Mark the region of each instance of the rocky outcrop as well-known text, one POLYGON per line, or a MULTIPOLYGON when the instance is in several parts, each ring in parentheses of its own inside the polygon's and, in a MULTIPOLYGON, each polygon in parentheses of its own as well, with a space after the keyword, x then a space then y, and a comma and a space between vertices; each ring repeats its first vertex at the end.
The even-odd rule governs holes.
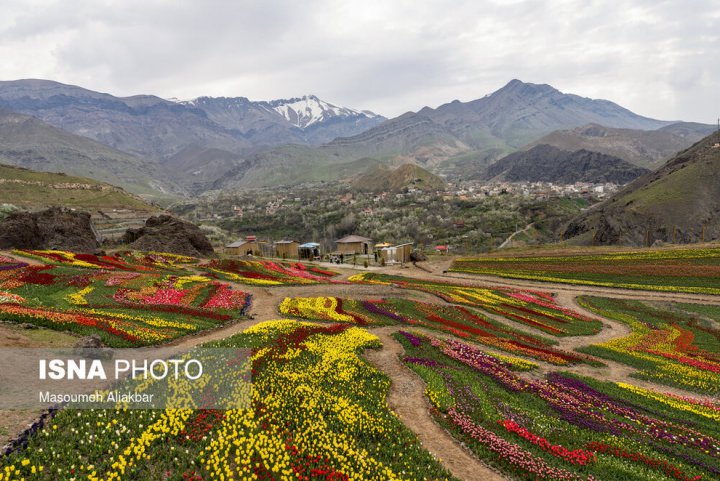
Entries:
POLYGON ((122 241, 134 250, 166 252, 197 257, 205 257, 214 255, 214 250, 210 242, 198 226, 169 215, 161 215, 148 218, 143 227, 135 229, 127 229, 122 241))
POLYGON ((572 152, 559 149, 549 145, 539 145, 527 151, 522 151, 511 154, 499 160, 487 168, 486 178, 516 182, 521 181, 536 182, 540 181, 567 184, 578 182, 625 184, 650 171, 633 165, 619 158, 597 152, 582 150, 572 152))
POLYGON ((99 247, 99 240, 91 222, 91 217, 89 213, 76 211, 57 207, 38 212, 20 212, 12 213, 0 222, 0 249, 18 248, 23 249, 57 249, 80 253, 95 253, 99 247))

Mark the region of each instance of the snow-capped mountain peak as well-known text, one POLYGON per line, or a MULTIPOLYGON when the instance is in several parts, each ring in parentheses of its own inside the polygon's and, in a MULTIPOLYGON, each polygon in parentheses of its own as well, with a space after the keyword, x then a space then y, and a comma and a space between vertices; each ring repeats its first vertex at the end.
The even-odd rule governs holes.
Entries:
POLYGON ((184 100, 173 98, 167 100, 187 106, 215 113, 222 112, 224 116, 233 115, 243 118, 254 115, 251 112, 276 118, 279 122, 287 122, 293 126, 303 130, 314 125, 331 120, 347 120, 361 122, 372 120, 374 124, 381 122, 385 118, 368 110, 356 110, 351 108, 338 106, 322 100, 315 95, 309 94, 301 97, 264 101, 252 101, 245 97, 200 97, 189 100, 184 100))
POLYGON ((328 120, 334 117, 340 117, 344 118, 353 117, 362 117, 373 118, 378 116, 370 111, 363 112, 346 107, 339 107, 330 103, 320 99, 314 95, 303 95, 303 96, 290 99, 275 100, 268 102, 268 106, 273 110, 283 116, 285 119, 296 127, 304 129, 314 124, 328 120))
POLYGON ((345 107, 340 107, 324 101, 313 95, 306 95, 297 98, 276 100, 268 102, 268 106, 273 110, 284 117, 287 121, 299 128, 304 129, 314 124, 328 120, 334 117, 340 117, 344 118, 353 117, 364 117, 373 118, 378 115, 368 111, 360 111, 345 107))

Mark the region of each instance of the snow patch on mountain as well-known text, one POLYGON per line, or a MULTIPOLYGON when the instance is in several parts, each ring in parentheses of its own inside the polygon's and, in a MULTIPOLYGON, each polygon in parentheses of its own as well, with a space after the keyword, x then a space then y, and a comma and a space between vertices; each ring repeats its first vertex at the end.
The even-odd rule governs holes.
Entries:
POLYGON ((378 115, 368 111, 360 111, 345 107, 340 107, 324 101, 313 95, 307 95, 297 98, 276 100, 268 102, 270 108, 281 115, 289 122, 299 128, 304 129, 314 124, 328 120, 334 117, 364 117, 373 118, 378 115))

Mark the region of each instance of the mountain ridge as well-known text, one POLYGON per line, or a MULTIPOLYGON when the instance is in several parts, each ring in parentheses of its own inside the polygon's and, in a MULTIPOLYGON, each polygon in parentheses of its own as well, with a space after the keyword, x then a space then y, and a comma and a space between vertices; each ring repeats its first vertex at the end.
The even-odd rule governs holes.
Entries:
POLYGON ((640 116, 612 102, 563 93, 547 84, 533 84, 514 79, 496 91, 469 102, 452 101, 435 108, 427 107, 391 119, 328 103, 312 95, 269 101, 252 101, 244 97, 202 97, 189 101, 169 101, 150 95, 118 97, 52 81, 36 80, 0 82, 0 105, 36 116, 71 132, 89 137, 115 148, 157 161, 167 177, 195 194, 219 188, 267 187, 304 182, 341 180, 360 172, 369 159, 392 166, 413 163, 450 179, 476 177, 489 164, 543 136, 561 129, 572 129, 601 121, 606 128, 658 129, 660 135, 672 136, 690 139, 696 129, 688 123, 671 133, 672 123, 640 116))
POLYGON ((715 132, 678 154, 658 169, 637 179, 609 199, 585 212, 569 223, 562 237, 573 243, 596 244, 651 245, 657 241, 687 243, 720 239, 720 132, 715 132))
POLYGON ((612 128, 593 123, 572 129, 555 131, 525 146, 520 150, 528 150, 540 144, 552 145, 563 150, 577 150, 584 149, 598 152, 621 158, 640 167, 651 168, 657 168, 678 152, 688 147, 712 132, 713 127, 708 125, 684 122, 678 122, 651 131, 635 129, 612 128))
POLYGON ((519 181, 536 182, 551 182, 565 184, 571 184, 578 182, 625 184, 651 171, 647 169, 635 166, 617 157, 583 149, 571 152, 546 144, 540 144, 526 151, 521 151, 510 154, 490 166, 485 173, 485 179, 498 179, 515 182, 519 181))
POLYGON ((85 177, 89 177, 121 187, 131 192, 148 198, 168 196, 172 196, 179 190, 172 183, 164 180, 165 176, 160 167, 153 162, 111 148, 99 142, 54 127, 34 117, 0 109, 0 163, 47 172, 58 172, 85 177))

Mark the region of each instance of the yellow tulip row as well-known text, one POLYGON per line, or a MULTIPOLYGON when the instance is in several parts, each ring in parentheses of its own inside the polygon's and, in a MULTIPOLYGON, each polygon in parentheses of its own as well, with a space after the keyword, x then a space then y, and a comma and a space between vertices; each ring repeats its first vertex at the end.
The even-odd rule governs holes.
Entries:
POLYGON ((74 305, 78 305, 80 306, 89 304, 85 297, 86 295, 91 293, 95 288, 92 286, 88 286, 74 293, 73 293, 66 296, 66 300, 70 303, 74 305))
POLYGON ((343 314, 338 312, 338 299, 335 297, 305 297, 307 298, 297 297, 293 298, 287 297, 281 303, 279 309, 282 314, 293 315, 299 317, 321 319, 336 322, 345 322, 354 323, 355 319, 351 315, 343 314))
MULTIPOLYGON (((332 459, 336 468, 354 479, 392 480, 401 478, 395 472, 359 445, 354 434, 384 433, 387 428, 381 420, 348 397, 327 391, 326 385, 349 386, 371 368, 356 355, 357 350, 378 343, 377 337, 360 328, 352 327, 332 336, 316 335, 309 337, 304 343, 304 349, 315 362, 310 366, 295 348, 277 359, 283 362, 270 361, 263 376, 254 380, 252 394, 254 402, 261 402, 267 412, 259 415, 251 410, 234 410, 228 412, 212 441, 199 456, 203 466, 213 479, 239 480, 257 479, 254 462, 260 462, 280 479, 296 479, 291 468, 286 442, 279 434, 258 429, 264 423, 277 421, 278 417, 295 420, 292 443, 301 448, 304 454, 332 459), (345 427, 338 431, 338 424, 345 427)), ((267 338, 289 333, 299 328, 315 327, 317 324, 285 320, 261 323, 247 330, 245 334, 267 338)), ((258 349, 253 357, 254 362, 266 359, 275 354, 272 349, 258 349)), ((389 385, 383 384, 378 388, 387 389, 389 385)))
POLYGON ((711 408, 667 393, 663 393, 643 388, 618 381, 617 385, 622 388, 629 391, 647 398, 652 399, 680 410, 693 413, 713 420, 720 421, 720 410, 711 408))

